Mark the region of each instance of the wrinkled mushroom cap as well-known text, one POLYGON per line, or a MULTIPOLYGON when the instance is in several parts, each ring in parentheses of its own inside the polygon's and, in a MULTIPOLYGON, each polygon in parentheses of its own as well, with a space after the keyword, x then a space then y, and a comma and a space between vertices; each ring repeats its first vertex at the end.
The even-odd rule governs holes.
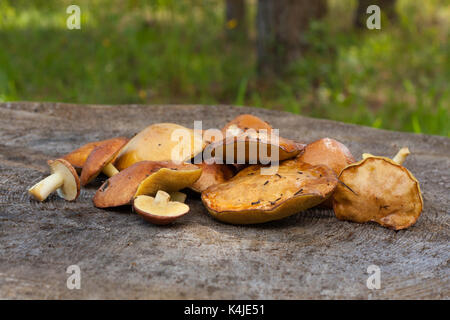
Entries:
POLYGON ((154 224, 161 225, 165 225, 170 223, 189 212, 189 206, 181 202, 167 200, 167 202, 161 203, 157 203, 154 197, 149 196, 145 195, 139 195, 134 199, 133 203, 133 207, 136 212, 146 220, 154 224))
POLYGON ((118 138, 114 138, 100 141, 90 142, 71 152, 62 157, 64 159, 70 163, 75 169, 80 170, 81 170, 85 163, 90 153, 97 147, 105 143, 116 140, 117 139, 127 139, 124 137, 120 137, 118 138))
POLYGON ((414 224, 419 217, 423 207, 423 202, 418 181, 414 177, 407 169, 388 158, 382 157, 369 156, 361 161, 350 165, 341 172, 339 178, 348 188, 343 185, 338 185, 333 197, 333 208, 337 219, 354 221, 361 223, 371 221, 376 222, 383 226, 397 230, 406 228, 414 224))
POLYGON ((141 161, 143 162, 138 162, 108 179, 98 190, 95 195, 93 201, 95 206, 101 208, 121 206, 130 204, 134 197, 141 195, 155 195, 158 190, 169 192, 177 191, 190 186, 201 176, 202 169, 196 166, 189 164, 175 164, 171 162, 141 161))
POLYGON ((119 138, 111 139, 103 143, 95 148, 89 155, 85 163, 81 172, 80 181, 82 186, 84 186, 90 182, 95 179, 105 166, 112 162, 120 151, 123 146, 127 143, 129 139, 122 137, 119 138))
POLYGON ((216 163, 208 164, 206 163, 196 164, 196 166, 202 167, 202 173, 200 177, 190 188, 195 191, 200 193, 205 190, 210 186, 222 183, 232 178, 234 174, 234 170, 230 166, 223 164, 214 164, 216 163))
POLYGON ((314 165, 322 164, 326 165, 332 169, 337 175, 348 165, 356 161, 355 160, 350 151, 345 145, 336 140, 328 138, 323 138, 306 145, 304 152, 299 156, 299 159, 304 162, 314 165))
POLYGON ((276 174, 270 175, 261 174, 261 165, 252 165, 239 172, 235 177, 224 183, 210 187, 202 193, 202 200, 211 215, 221 221, 234 224, 246 224, 261 223, 280 219, 317 205, 329 197, 337 185, 337 180, 333 171, 325 166, 314 166, 302 162, 297 159, 291 159, 281 163, 276 174))
POLYGON ((77 199, 80 193, 80 181, 76 171, 71 164, 67 161, 63 159, 58 159, 54 160, 50 160, 47 162, 50 168, 52 174, 57 172, 62 175, 64 182, 62 186, 57 189, 58 196, 68 201, 73 201, 77 199))
POLYGON ((120 152, 115 163, 116 168, 120 171, 140 161, 185 161, 191 158, 198 153, 202 151, 205 145, 201 132, 195 135, 194 130, 172 123, 159 123, 151 125, 143 130, 130 140, 120 152))

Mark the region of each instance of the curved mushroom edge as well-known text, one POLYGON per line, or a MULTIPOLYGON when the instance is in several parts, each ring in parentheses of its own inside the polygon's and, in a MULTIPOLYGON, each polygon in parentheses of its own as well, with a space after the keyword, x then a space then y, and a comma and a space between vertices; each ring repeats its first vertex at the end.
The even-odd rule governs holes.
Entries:
POLYGON ((70 162, 62 158, 61 159, 49 160, 47 162, 51 169, 51 172, 54 173, 53 169, 54 167, 58 162, 63 164, 65 168, 70 171, 71 176, 67 175, 67 178, 72 179, 74 179, 68 183, 73 182, 69 185, 66 185, 66 182, 60 189, 59 187, 56 191, 58 195, 58 196, 64 199, 69 202, 74 201, 79 197, 80 193, 81 186, 80 185, 80 181, 77 173, 75 169, 70 163, 70 162), (67 196, 68 192, 65 191, 65 189, 70 187, 75 187, 76 189, 76 194, 68 199, 67 196))
POLYGON ((201 163, 196 165, 202 168, 202 172, 198 180, 192 184, 189 188, 194 191, 198 193, 202 192, 211 186, 225 182, 232 178, 235 174, 236 169, 234 167, 224 164, 214 164, 201 163))
POLYGON ((265 146, 267 159, 264 160, 270 160, 272 148, 272 146, 278 147, 278 156, 277 161, 287 160, 295 157, 301 154, 304 150, 305 145, 298 142, 280 137, 278 137, 279 141, 278 145, 272 144, 270 140, 256 136, 252 137, 245 134, 245 133, 237 136, 226 137, 219 141, 214 142, 206 146, 203 153, 206 156, 204 160, 209 160, 209 154, 212 158, 216 157, 216 150, 222 148, 221 152, 223 159, 229 160, 226 155, 226 152, 229 146, 234 144, 234 159, 233 163, 226 163, 229 164, 241 164, 240 161, 244 161, 247 164, 254 164, 253 161, 261 164, 260 153, 259 151, 261 146, 265 146), (257 143, 255 151, 258 158, 251 160, 250 157, 250 152, 251 148, 250 143, 257 143), (246 153, 243 155, 238 155, 238 150, 241 150, 238 145, 242 143, 245 143, 244 149, 246 153), (238 156, 241 156, 240 160, 238 160, 238 156), (245 155, 245 159, 241 158, 245 155))
POLYGON ((287 162, 294 164, 293 168, 295 171, 294 176, 287 176, 282 172, 270 176, 264 175, 257 176, 256 172, 261 166, 256 165, 245 168, 229 181, 209 188, 202 193, 202 200, 209 213, 215 218, 221 221, 234 224, 249 224, 262 223, 283 218, 315 206, 324 201, 331 195, 337 185, 337 179, 333 171, 325 166, 314 166, 302 163, 299 167, 295 166, 300 161, 293 159, 282 163, 280 167, 287 162), (274 199, 261 199, 265 188, 271 184, 276 188, 277 193, 271 192, 270 187, 266 190, 266 195, 275 194, 274 199), (281 184, 286 188, 280 191, 280 185, 273 182, 285 178, 285 182, 281 184), (242 205, 238 204, 241 199, 232 193, 236 193, 249 198, 242 200, 242 205), (253 189, 256 183, 248 176, 256 176, 259 189, 253 189), (219 203, 225 201, 226 196, 231 196, 233 203, 219 203), (240 188, 244 188, 241 193, 240 188))
POLYGON ((119 171, 121 171, 140 161, 170 161, 175 160, 185 161, 191 158, 205 148, 206 144, 202 137, 202 134, 198 134, 194 129, 189 128, 173 123, 155 123, 146 127, 132 138, 128 142, 121 150, 114 161, 114 164, 119 171), (173 140, 175 132, 178 132, 181 139, 178 142, 173 140), (172 151, 177 147, 179 152, 175 157, 172 151), (189 135, 189 139, 184 138, 189 135))
MULTIPOLYGON (((189 206, 181 202, 179 202, 185 209, 183 213, 175 215, 163 215, 153 214, 145 210, 140 208, 137 202, 138 202, 141 197, 149 197, 145 195, 140 195, 133 199, 133 208, 135 212, 139 215, 145 220, 153 224, 160 225, 166 225, 171 223, 183 216, 187 214, 190 210, 189 206)), ((172 202, 176 202, 178 201, 169 201, 172 202)))
POLYGON ((109 139, 97 141, 87 143, 76 149, 68 153, 61 157, 63 159, 69 162, 77 171, 77 172, 81 171, 81 170, 85 163, 90 153, 97 147, 103 144, 116 139, 129 139, 125 137, 117 137, 109 139))
POLYGON ((198 179, 201 175, 202 169, 192 164, 175 164, 171 162, 164 161, 142 161, 134 164, 106 180, 94 195, 93 202, 96 207, 101 208, 115 207, 129 205, 133 198, 141 194, 154 194, 159 190, 163 190, 168 192, 177 191, 187 187, 198 179), (169 178, 174 179, 173 175, 177 176, 175 183, 170 183, 166 188, 166 183, 169 178), (149 187, 154 179, 156 182, 152 188, 149 187), (141 186, 141 191, 138 190, 141 186))
POLYGON ((242 114, 229 121, 222 129, 222 133, 226 133, 229 128, 233 126, 235 126, 243 131, 245 131, 249 129, 259 130, 264 129, 268 131, 270 131, 273 129, 271 125, 267 122, 256 116, 249 114, 242 114))
MULTIPOLYGON (((395 230, 399 230, 407 228, 415 224, 420 216, 423 209, 423 198, 422 193, 420 187, 420 183, 408 169, 389 158, 380 156, 375 156, 371 155, 366 158, 359 161, 351 164, 344 168, 340 174, 338 178, 340 180, 347 170, 357 169, 364 164, 373 161, 383 161, 389 164, 398 168, 408 176, 414 183, 419 200, 421 206, 417 209, 418 214, 406 224, 402 225, 395 225, 386 220, 374 219, 370 219, 357 221, 352 218, 340 213, 337 206, 338 206, 339 198, 341 192, 346 192, 346 193, 355 195, 355 190, 350 191, 347 187, 352 187, 350 186, 344 186, 338 185, 338 186, 333 197, 333 209, 335 214, 338 219, 351 221, 361 223, 370 222, 375 222, 385 227, 395 230)), ((350 203, 349 199, 345 200, 350 203)))
POLYGON ((92 151, 87 158, 82 169, 80 177, 81 186, 85 186, 97 177, 105 166, 113 161, 120 151, 127 143, 129 139, 121 137, 119 138, 111 139, 96 147, 92 151))

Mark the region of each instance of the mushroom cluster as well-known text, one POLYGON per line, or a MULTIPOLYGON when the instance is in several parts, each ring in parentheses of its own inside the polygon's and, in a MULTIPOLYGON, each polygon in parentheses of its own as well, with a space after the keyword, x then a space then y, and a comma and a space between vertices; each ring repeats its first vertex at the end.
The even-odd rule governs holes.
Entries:
POLYGON ((329 138, 324 138, 305 144, 279 136, 277 131, 268 123, 253 115, 243 114, 230 121, 220 130, 216 130, 222 138, 210 137, 201 130, 193 130, 174 123, 158 123, 148 126, 132 138, 120 137, 88 143, 60 158, 48 161, 51 174, 28 189, 30 195, 41 202, 54 192, 64 200, 75 201, 80 193, 80 187, 84 187, 101 177, 107 177, 93 196, 93 205, 99 208, 109 208, 129 206, 141 217, 152 224, 161 225, 169 224, 188 213, 190 207, 185 203, 187 196, 182 190, 188 188, 199 194, 207 212, 215 219, 229 224, 255 224, 281 219, 316 206, 333 208, 337 219, 358 222, 375 222, 383 226, 397 230, 411 227, 420 216, 423 206, 423 201, 418 181, 402 164, 410 150, 404 148, 392 159, 364 153, 361 161, 356 162, 349 149, 339 141, 329 138))

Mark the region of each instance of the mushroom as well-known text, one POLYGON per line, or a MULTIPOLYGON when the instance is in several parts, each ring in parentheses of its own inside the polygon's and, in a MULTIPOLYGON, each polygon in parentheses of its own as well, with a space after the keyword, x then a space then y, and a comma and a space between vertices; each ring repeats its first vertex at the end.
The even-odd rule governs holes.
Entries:
POLYGON ((125 138, 115 138, 117 139, 112 139, 96 147, 89 155, 85 163, 81 172, 80 180, 82 187, 94 180, 102 171, 106 176, 111 177, 119 172, 112 163, 115 159, 116 155, 120 152, 121 148, 129 141, 125 138))
POLYGON ((140 195, 135 198, 133 202, 133 207, 136 212, 146 220, 151 223, 159 225, 165 225, 170 223, 189 212, 189 206, 181 202, 174 201, 167 192, 159 190, 154 197, 144 195, 140 195))
MULTIPOLYGON (((350 151, 345 145, 336 140, 329 138, 323 138, 306 145, 304 152, 297 157, 302 161, 314 165, 323 164, 321 165, 326 165, 332 169, 338 177, 343 168, 356 161, 355 160, 350 151)), ((328 200, 321 204, 321 206, 332 208, 332 196, 328 200)))
POLYGON ((184 203, 187 197, 188 196, 184 193, 177 191, 169 193, 171 201, 175 201, 184 203))
POLYGON ((140 132, 129 141, 119 153, 115 162, 116 168, 120 171, 140 161, 165 161, 182 162, 191 158, 198 153, 202 151, 205 145, 201 135, 192 130, 176 124, 170 123, 160 123, 151 125, 140 132))
POLYGON ((39 201, 44 201, 49 195, 55 191, 57 191, 58 196, 69 201, 74 201, 79 196, 80 190, 80 182, 76 171, 70 163, 63 159, 57 159, 55 160, 49 160, 48 164, 50 168, 51 174, 47 177, 36 184, 28 190, 29 194, 39 201))
POLYGON ((272 175, 266 175, 261 172, 262 165, 252 165, 245 168, 227 182, 209 187, 202 194, 202 200, 208 211, 212 216, 221 221, 234 224, 250 224, 266 222, 283 218, 312 207, 326 200, 332 193, 336 187, 337 181, 335 174, 330 168, 322 165, 313 166, 295 159, 290 159, 280 163, 277 173, 272 175))
POLYGON ((204 160, 209 162, 211 158, 222 158, 220 163, 226 159, 225 163, 234 165, 239 170, 243 168, 242 164, 254 164, 261 163, 266 164, 273 159, 272 150, 278 150, 278 157, 275 162, 295 157, 303 150, 304 145, 275 135, 271 125, 258 117, 248 114, 244 114, 237 117, 226 124, 222 130, 225 137, 221 140, 215 141, 206 147, 204 152, 205 158, 204 160), (231 157, 227 158, 227 151, 234 153, 234 158, 230 159, 231 157))
POLYGON ((218 164, 214 163, 210 164, 205 163, 195 164, 202 168, 202 173, 200 177, 190 188, 195 191, 201 193, 209 187, 216 184, 222 183, 228 180, 233 177, 234 173, 233 168, 227 165, 223 164, 218 164))
POLYGON ((206 162, 210 162, 213 157, 217 163, 238 164, 255 164, 259 163, 266 164, 275 159, 276 162, 292 158, 300 154, 303 149, 303 145, 294 141, 277 136, 272 133, 263 132, 252 130, 248 130, 238 135, 226 137, 222 140, 211 143, 205 148, 204 153, 206 162), (278 155, 272 155, 272 151, 278 152, 278 155))
POLYGON ((423 208, 423 201, 418 180, 401 164, 409 153, 408 148, 402 148, 393 160, 389 158, 364 154, 362 160, 347 166, 341 173, 338 179, 344 183, 338 186, 334 194, 333 207, 336 217, 341 220, 348 220, 361 223, 372 221, 389 228, 396 230, 407 228, 415 223, 419 217, 423 208))
POLYGON ((355 161, 355 160, 350 151, 345 145, 336 140, 329 138, 323 138, 306 145, 303 153, 298 157, 302 161, 314 165, 323 164, 329 167, 338 175, 340 174, 341 170, 347 166, 355 161))
POLYGON ((130 204, 133 199, 139 195, 147 195, 154 196, 159 189, 168 192, 174 192, 190 186, 199 179, 202 169, 192 164, 175 164, 170 162, 142 161, 136 163, 105 181, 96 193, 93 199, 94 205, 99 208, 114 207, 130 204))
POLYGON ((237 136, 241 134, 249 129, 253 129, 257 131, 263 129, 269 132, 272 130, 272 126, 270 124, 259 118, 250 114, 244 114, 238 116, 226 124, 222 131, 225 136, 237 136))
POLYGON ((98 141, 88 143, 73 151, 63 156, 62 158, 68 161, 77 171, 81 171, 81 170, 85 163, 90 153, 97 147, 103 144, 108 143, 115 140, 123 140, 128 139, 124 137, 118 137, 110 139, 98 141))

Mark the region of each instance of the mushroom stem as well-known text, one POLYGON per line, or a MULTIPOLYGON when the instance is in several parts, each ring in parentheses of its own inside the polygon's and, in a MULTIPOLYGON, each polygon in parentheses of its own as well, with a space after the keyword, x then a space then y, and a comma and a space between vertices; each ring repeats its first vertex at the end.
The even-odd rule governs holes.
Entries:
POLYGON ((173 202, 179 202, 184 203, 187 197, 184 193, 176 191, 169 194, 170 196, 170 200, 173 202))
POLYGON ((50 194, 62 186, 64 182, 63 176, 58 173, 54 173, 39 182, 29 189, 29 194, 35 198, 40 201, 44 201, 50 194))
POLYGON ((170 199, 170 195, 166 192, 161 190, 159 190, 156 195, 155 198, 154 203, 157 205, 166 205, 168 204, 170 199))
POLYGON ((406 147, 402 147, 404 148, 401 148, 395 156, 394 155, 393 161, 401 165, 405 160, 406 158, 410 153, 409 149, 406 147))
POLYGON ((102 170, 102 171, 106 176, 111 177, 118 173, 120 173, 119 172, 115 166, 111 163, 108 163, 102 170))

